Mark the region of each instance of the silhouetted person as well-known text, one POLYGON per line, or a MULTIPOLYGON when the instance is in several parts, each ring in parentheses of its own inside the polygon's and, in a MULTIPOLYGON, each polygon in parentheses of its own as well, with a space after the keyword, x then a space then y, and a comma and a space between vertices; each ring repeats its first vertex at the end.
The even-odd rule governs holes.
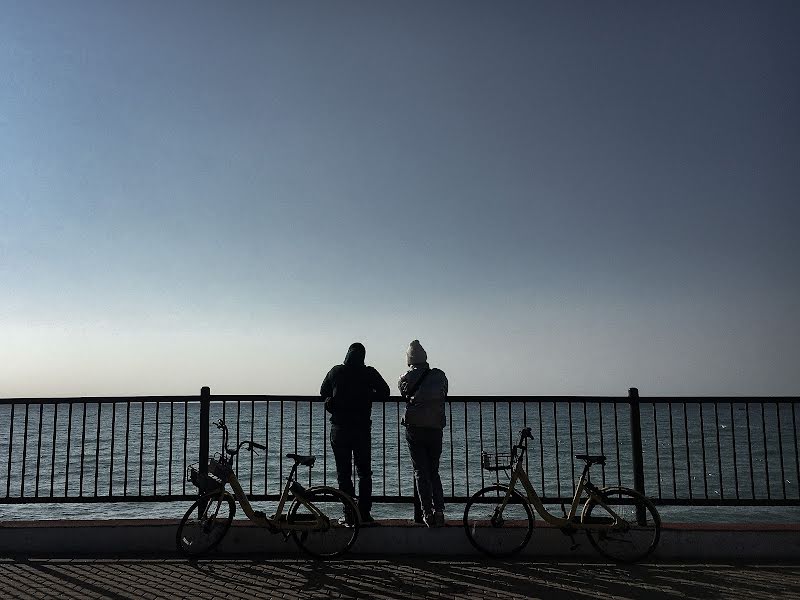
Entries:
POLYGON ((429 367, 426 352, 417 340, 412 340, 407 351, 407 364, 410 368, 399 379, 398 386, 402 395, 407 401, 403 422, 406 427, 406 437, 412 461, 416 483, 424 515, 424 522, 429 527, 440 527, 444 525, 444 504, 442 484, 439 474, 439 464, 442 451, 443 428, 446 424, 444 405, 448 391, 448 381, 444 372, 439 369, 429 367))
MULTIPOLYGON (((331 414, 330 421, 331 425, 330 440, 335 459, 339 489, 352 496, 356 496, 352 477, 352 463, 354 460, 359 479, 358 505, 363 523, 369 523, 374 521, 371 515, 372 498, 371 443, 371 407, 373 399, 380 401, 388 399, 390 393, 388 385, 375 368, 365 365, 365 347, 360 343, 352 343, 349 348, 343 364, 334 366, 328 373, 322 383, 320 393, 325 399, 326 410, 331 414)), ((345 520, 353 517, 345 514, 345 520)))

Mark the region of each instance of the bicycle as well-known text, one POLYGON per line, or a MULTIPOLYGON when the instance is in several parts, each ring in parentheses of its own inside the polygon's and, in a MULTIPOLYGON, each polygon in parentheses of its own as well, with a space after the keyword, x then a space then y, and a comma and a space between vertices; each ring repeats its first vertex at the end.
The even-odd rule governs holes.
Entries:
POLYGON ((534 524, 533 507, 546 522, 559 528, 573 539, 573 549, 578 547, 574 539, 574 532, 584 529, 592 546, 603 555, 615 561, 629 563, 644 559, 652 553, 659 541, 661 528, 660 517, 652 501, 634 490, 623 487, 608 487, 600 489, 590 481, 589 471, 593 464, 605 465, 606 457, 602 455, 579 454, 574 456, 586 463, 575 491, 570 510, 562 518, 548 512, 532 485, 523 465, 528 439, 533 439, 530 427, 520 431, 520 440, 508 454, 482 453, 482 468, 490 471, 511 470, 510 482, 507 486, 499 483, 485 487, 472 495, 465 508, 463 523, 468 539, 475 548, 490 556, 510 556, 522 550, 530 540, 534 524), (580 516, 576 514, 584 490, 588 495, 580 516), (526 492, 526 498, 515 489, 516 482, 521 482, 526 492))
POLYGON ((230 528, 238 501, 248 519, 271 533, 282 533, 286 541, 290 534, 297 546, 312 557, 325 559, 339 556, 350 550, 358 535, 361 521, 357 506, 349 495, 329 486, 317 486, 306 489, 295 478, 299 466, 313 467, 316 459, 313 455, 286 454, 294 462, 279 500, 275 515, 270 516, 252 507, 233 469, 233 460, 242 448, 266 450, 265 446, 249 440, 242 441, 234 451, 228 447, 228 428, 221 418, 215 425, 223 430, 222 453, 209 460, 208 473, 201 472, 196 465, 190 465, 186 478, 199 488, 200 495, 183 516, 176 535, 176 543, 179 551, 190 557, 198 557, 214 549, 222 540, 230 528), (285 515, 283 510, 291 496, 291 502, 285 515), (226 491, 227 484, 232 488, 233 494, 226 491), (329 516, 338 512, 342 517, 329 516))

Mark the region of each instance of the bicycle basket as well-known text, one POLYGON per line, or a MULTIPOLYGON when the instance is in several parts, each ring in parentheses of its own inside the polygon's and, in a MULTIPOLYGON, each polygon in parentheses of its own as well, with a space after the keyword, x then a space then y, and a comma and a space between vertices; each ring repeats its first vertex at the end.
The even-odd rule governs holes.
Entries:
POLYGON ((511 453, 500 453, 494 454, 483 451, 481 459, 481 465, 484 470, 492 471, 507 470, 511 468, 512 460, 513 458, 511 453))
POLYGON ((208 470, 211 475, 223 482, 227 481, 229 475, 231 471, 230 465, 221 461, 217 457, 209 459, 209 463, 208 470))
POLYGON ((187 473, 187 480, 197 487, 200 491, 201 494, 218 489, 223 485, 222 481, 213 475, 200 472, 199 468, 199 464, 194 464, 189 466, 187 473))

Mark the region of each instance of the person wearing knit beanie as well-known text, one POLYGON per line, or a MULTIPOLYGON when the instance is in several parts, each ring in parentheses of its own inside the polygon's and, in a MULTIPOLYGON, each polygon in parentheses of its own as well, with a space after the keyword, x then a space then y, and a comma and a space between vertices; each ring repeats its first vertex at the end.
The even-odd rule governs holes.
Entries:
POLYGON ((423 521, 429 527, 440 527, 444 525, 444 505, 442 484, 439 473, 439 464, 442 451, 443 432, 446 422, 444 406, 448 391, 448 381, 444 372, 437 368, 429 368, 427 353, 416 338, 410 343, 406 352, 406 361, 409 368, 399 379, 398 386, 402 395, 406 400, 406 407, 403 420, 406 430, 406 437, 414 471, 414 475, 423 511, 423 521))
POLYGON ((412 365, 427 363, 427 353, 421 345, 419 340, 413 340, 410 344, 406 352, 407 360, 407 365, 411 366, 412 365))

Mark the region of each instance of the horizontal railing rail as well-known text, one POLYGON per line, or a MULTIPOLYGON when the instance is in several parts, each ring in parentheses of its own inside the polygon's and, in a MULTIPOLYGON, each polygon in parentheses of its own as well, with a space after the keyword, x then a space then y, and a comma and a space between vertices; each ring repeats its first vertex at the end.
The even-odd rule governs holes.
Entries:
MULTIPOLYGON (((507 453, 523 426, 531 427, 534 434, 526 458, 528 474, 546 504, 568 503, 583 465, 573 455, 585 452, 608 455, 608 462, 592 476, 602 486, 623 485, 641 490, 661 505, 689 506, 800 505, 798 439, 799 397, 640 397, 634 388, 626 397, 552 396, 449 397, 446 407, 447 422, 440 471, 447 503, 464 503, 476 490, 495 481, 496 474, 481 470, 481 453, 507 453)), ((223 417, 230 429, 232 442, 250 438, 268 447, 266 452, 237 456, 237 472, 243 487, 252 500, 276 500, 290 466, 284 455, 291 451, 318 455, 317 466, 300 475, 311 485, 337 483, 329 440, 329 424, 321 398, 308 396, 212 395, 205 387, 200 396, 161 396, 90 398, 0 398, 0 504, 67 502, 124 502, 189 500, 197 494, 184 475, 192 463, 205 467, 209 457, 220 450, 221 437, 212 423, 223 417)), ((404 403, 401 397, 372 404, 373 488, 375 502, 410 503, 414 500, 413 474, 401 424, 404 403)))

